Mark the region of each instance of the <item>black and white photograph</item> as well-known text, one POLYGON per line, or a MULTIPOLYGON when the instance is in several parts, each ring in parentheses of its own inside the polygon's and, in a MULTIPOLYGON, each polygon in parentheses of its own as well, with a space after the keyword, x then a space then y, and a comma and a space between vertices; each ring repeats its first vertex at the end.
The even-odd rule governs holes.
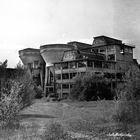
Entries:
POLYGON ((140 140, 140 0, 0 0, 0 140, 140 140))

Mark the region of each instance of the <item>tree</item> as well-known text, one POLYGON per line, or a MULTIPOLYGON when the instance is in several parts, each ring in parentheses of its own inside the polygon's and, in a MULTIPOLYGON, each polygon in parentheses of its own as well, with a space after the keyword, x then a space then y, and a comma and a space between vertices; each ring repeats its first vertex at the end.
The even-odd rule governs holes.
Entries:
POLYGON ((116 112, 114 116, 115 120, 117 120, 119 122, 123 123, 123 126, 125 123, 125 125, 129 123, 140 122, 140 70, 135 66, 131 66, 127 72, 126 73, 124 79, 124 83, 119 86, 118 85, 117 91, 118 101, 116 103, 116 112))
POLYGON ((71 94, 70 93, 71 98, 79 100, 86 100, 86 101, 102 99, 113 99, 114 94, 113 93, 111 90, 110 86, 109 85, 109 81, 102 76, 98 76, 93 73, 89 72, 82 75, 78 75, 75 79, 75 84, 72 89, 71 94))
POLYGON ((8 59, 7 61, 7 58, 4 62, 0 62, 0 68, 7 68, 8 59))

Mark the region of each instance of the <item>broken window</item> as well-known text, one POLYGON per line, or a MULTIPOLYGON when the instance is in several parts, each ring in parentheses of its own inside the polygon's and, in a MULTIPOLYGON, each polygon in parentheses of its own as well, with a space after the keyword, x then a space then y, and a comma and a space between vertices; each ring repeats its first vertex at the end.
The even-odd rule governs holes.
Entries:
POLYGON ((78 64, 79 69, 81 67, 86 67, 87 62, 85 61, 79 61, 78 64))
POLYGON ((70 79, 71 79, 76 76, 77 73, 70 73, 70 79))
POLYGON ((61 78, 61 74, 56 74, 56 80, 60 80, 61 78))
POLYGON ((62 88, 68 89, 69 88, 69 84, 64 84, 63 83, 62 88))
POLYGON ((62 63, 62 69, 68 69, 68 63, 62 63))
POLYGON ((102 68, 102 62, 100 61, 94 61, 94 67, 97 68, 102 68))
POLYGON ((75 62, 70 62, 69 64, 69 68, 77 68, 77 63, 75 62))
POLYGON ((94 52, 97 53, 98 53, 99 50, 98 49, 94 49, 94 52))
POLYGON ((92 61, 88 61, 87 64, 88 67, 92 67, 93 66, 93 62, 92 61))
POLYGON ((73 87, 73 85, 71 83, 70 86, 71 90, 73 87))
POLYGON ((115 60, 115 54, 109 54, 108 56, 108 60, 113 61, 115 60))
POLYGON ((103 68, 108 68, 108 66, 109 68, 108 63, 103 63, 103 68))
POLYGON ((66 74, 62 74, 62 79, 69 79, 69 77, 68 73, 64 73, 66 74))
POLYGON ((32 63, 28 63, 28 68, 31 69, 32 67, 32 63))
POLYGON ((39 66, 39 61, 34 61, 34 68, 38 68, 39 66))
POLYGON ((104 54, 106 54, 106 50, 107 49, 103 48, 99 50, 99 53, 104 54))

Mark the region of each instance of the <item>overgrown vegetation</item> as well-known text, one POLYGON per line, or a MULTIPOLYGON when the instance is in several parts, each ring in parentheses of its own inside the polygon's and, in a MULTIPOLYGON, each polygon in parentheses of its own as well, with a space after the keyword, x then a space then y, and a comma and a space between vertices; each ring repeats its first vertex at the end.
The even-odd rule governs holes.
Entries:
MULTIPOLYGON (((124 83, 119 85, 116 91, 117 95, 117 100, 110 101, 102 100, 100 102, 98 99, 113 99, 114 94, 111 90, 108 80, 100 76, 97 76, 91 73, 87 73, 83 76, 79 75, 76 78, 76 84, 73 88, 71 94, 71 98, 76 99, 80 101, 98 100, 93 102, 70 102, 65 105, 62 102, 53 104, 51 102, 49 105, 44 103, 41 107, 38 107, 40 104, 36 105, 36 108, 32 109, 37 112, 37 107, 38 109, 40 114, 45 112, 46 118, 48 117, 50 119, 54 117, 60 121, 60 123, 55 122, 45 126, 44 130, 40 135, 38 125, 36 128, 34 125, 29 127, 25 128, 25 126, 20 125, 18 115, 21 110, 30 105, 31 105, 35 95, 37 96, 42 94, 42 89, 39 87, 35 87, 34 83, 29 73, 28 73, 19 67, 19 73, 16 74, 14 78, 7 80, 5 86, 1 91, 0 106, 0 138, 3 134, 3 138, 9 134, 9 139, 11 139, 11 136, 18 136, 12 139, 22 139, 20 140, 29 139, 54 140, 78 140, 82 139, 87 140, 86 136, 90 135, 94 137, 99 137, 99 135, 105 136, 110 133, 117 132, 122 132, 122 129, 117 126, 116 128, 116 122, 122 124, 122 126, 126 126, 127 124, 138 123, 140 122, 140 73, 134 68, 129 69, 129 70, 124 78, 124 83), (77 138, 76 136, 82 135, 86 138, 77 138), (36 95, 35 91, 40 94, 36 95), (46 108, 47 105, 48 111, 46 108), (67 126, 67 129, 64 128, 67 126)), ((123 132, 129 132, 128 130, 123 132)))
POLYGON ((71 91, 71 94, 70 95, 72 99, 75 99, 81 101, 88 101, 102 99, 106 99, 110 100, 113 99, 114 95, 114 93, 111 89, 110 81, 107 79, 106 79, 102 76, 95 75, 94 73, 87 73, 83 75, 78 75, 75 79, 75 83, 76 83, 73 87, 71 91))
POLYGON ((140 73, 139 69, 135 68, 136 67, 131 67, 126 74, 126 76, 124 78, 124 83, 118 86, 117 91, 118 101, 116 103, 116 112, 114 116, 113 116, 116 121, 119 122, 126 124, 132 123, 136 123, 140 122, 140 73))
MULTIPOLYGON (((16 124, 17 126, 18 120, 18 113, 24 108, 32 104, 33 99, 35 95, 34 88, 34 84, 31 77, 29 73, 22 69, 17 69, 17 73, 16 73, 9 79, 4 79, 3 82, 3 87, 1 87, 0 96, 1 94, 0 101, 0 126, 3 127, 10 127, 16 124)), ((0 68, 4 70, 4 67, 0 68)))

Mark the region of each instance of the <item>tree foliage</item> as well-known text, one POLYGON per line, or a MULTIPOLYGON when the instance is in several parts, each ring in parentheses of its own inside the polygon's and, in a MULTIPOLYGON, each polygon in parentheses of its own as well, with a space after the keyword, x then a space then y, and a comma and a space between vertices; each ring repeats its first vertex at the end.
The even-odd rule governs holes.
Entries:
POLYGON ((109 85, 109 81, 102 76, 98 76, 92 73, 87 73, 83 75, 78 75, 75 79, 75 86, 74 84, 70 95, 72 99, 85 100, 87 101, 101 99, 113 99, 114 94, 113 93, 111 90, 110 86, 109 85))
POLYGON ((137 67, 133 66, 129 68, 129 69, 126 73, 124 79, 124 83, 120 84, 117 89, 118 102, 117 100, 116 105, 116 112, 114 116, 113 116, 117 122, 120 122, 125 124, 132 123, 140 122, 140 71, 137 67))
POLYGON ((32 79, 31 75, 24 70, 23 69, 21 74, 18 73, 14 79, 13 78, 11 79, 6 80, 6 82, 5 86, 3 86, 1 90, 0 105, 0 125, 5 126, 6 126, 12 123, 12 124, 16 122, 17 120, 18 113, 24 108, 32 104, 35 95, 34 88, 34 83, 32 79))
POLYGON ((8 61, 7 58, 4 62, 0 62, 0 68, 6 68, 7 66, 8 61))

